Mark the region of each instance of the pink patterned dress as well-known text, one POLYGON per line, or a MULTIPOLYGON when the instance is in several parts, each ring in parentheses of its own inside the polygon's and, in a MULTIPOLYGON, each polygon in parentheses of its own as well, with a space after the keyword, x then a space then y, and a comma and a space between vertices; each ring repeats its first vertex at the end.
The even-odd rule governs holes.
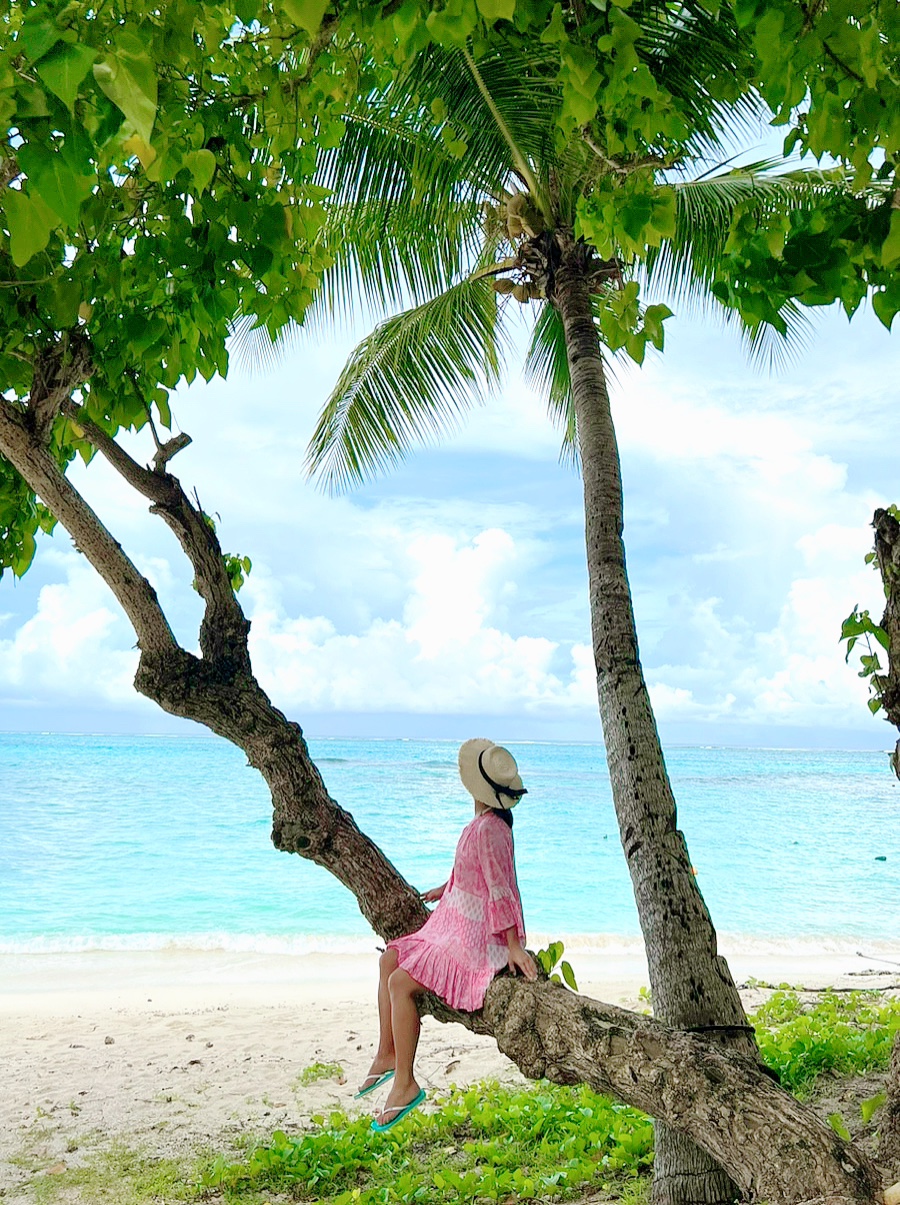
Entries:
POLYGON ((464 829, 458 842, 453 869, 440 902, 419 931, 390 941, 387 945, 397 951, 399 965, 416 981, 446 1001, 453 1008, 472 1012, 482 1007, 487 987, 497 972, 508 963, 508 947, 503 933, 514 926, 522 943, 525 939, 523 915, 514 866, 512 832, 499 817, 488 811, 477 815, 464 829))

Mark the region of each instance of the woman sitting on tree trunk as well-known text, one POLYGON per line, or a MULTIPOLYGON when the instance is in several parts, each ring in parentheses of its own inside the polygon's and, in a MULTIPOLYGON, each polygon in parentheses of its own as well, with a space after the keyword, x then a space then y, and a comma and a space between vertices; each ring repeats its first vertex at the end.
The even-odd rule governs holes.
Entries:
POLYGON ((515 873, 511 810, 525 793, 514 757, 504 748, 486 739, 471 739, 460 747, 458 760, 461 782, 473 797, 475 815, 461 833, 451 875, 445 884, 422 894, 424 900, 438 905, 419 931, 390 941, 380 961, 379 1006, 379 1044, 369 1072, 356 1096, 361 1098, 393 1078, 386 1104, 371 1125, 378 1132, 389 1130, 426 1099, 412 1073, 420 1026, 415 997, 425 991, 433 992, 454 1009, 473 1011, 482 1007, 487 987, 498 971, 507 966, 513 974, 520 971, 530 980, 537 979, 537 966, 524 948, 525 934, 521 902, 515 873))

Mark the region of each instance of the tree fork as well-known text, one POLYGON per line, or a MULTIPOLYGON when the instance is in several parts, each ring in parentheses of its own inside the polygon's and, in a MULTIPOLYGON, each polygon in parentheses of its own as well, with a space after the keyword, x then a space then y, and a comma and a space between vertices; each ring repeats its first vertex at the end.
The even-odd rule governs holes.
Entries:
POLYGON ((142 650, 150 652, 168 652, 178 648, 177 643, 152 586, 139 572, 93 510, 68 480, 39 437, 30 426, 26 412, 0 396, 0 450, 68 532, 79 549, 104 579, 121 605, 133 627, 142 650))

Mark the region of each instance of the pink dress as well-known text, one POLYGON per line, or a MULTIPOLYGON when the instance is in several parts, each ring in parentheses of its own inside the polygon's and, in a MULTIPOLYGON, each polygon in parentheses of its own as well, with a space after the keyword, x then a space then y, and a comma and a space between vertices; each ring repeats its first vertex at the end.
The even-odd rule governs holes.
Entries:
POLYGON ((418 982, 458 1010, 473 1011, 482 1007, 486 990, 497 971, 508 964, 508 947, 503 933, 514 926, 522 943, 525 935, 521 902, 515 872, 511 829, 491 811, 480 813, 465 827, 458 842, 453 869, 440 902, 419 931, 387 942, 397 952, 399 966, 418 982))

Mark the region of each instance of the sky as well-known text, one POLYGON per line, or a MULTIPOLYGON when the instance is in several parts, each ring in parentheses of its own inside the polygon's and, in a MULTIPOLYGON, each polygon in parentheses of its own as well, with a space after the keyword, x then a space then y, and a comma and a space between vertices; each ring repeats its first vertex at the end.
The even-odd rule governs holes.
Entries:
MULTIPOLYGON (((251 557, 254 567, 239 597, 252 623, 251 652, 258 677, 276 704, 313 736, 600 740, 590 643, 581 492, 578 474, 559 459, 559 439, 539 398, 522 384, 513 360, 504 388, 440 445, 417 450, 398 468, 350 494, 331 498, 304 476, 304 453, 315 419, 361 329, 301 342, 264 373, 234 355, 230 377, 181 389, 173 407, 177 425, 195 440, 169 467, 217 518, 224 550, 251 557)), ((882 749, 897 736, 866 708, 867 690, 839 643, 840 624, 857 602, 879 617, 884 603, 877 575, 865 564, 874 507, 900 501, 896 342, 868 311, 849 321, 833 309, 818 316, 806 347, 777 373, 752 366, 737 336, 711 319, 679 314, 668 322, 665 353, 652 353, 642 368, 618 365, 611 395, 623 466, 626 547, 644 669, 664 742, 676 744, 882 749)), ((136 694, 134 635, 103 583, 61 530, 40 541, 35 565, 22 581, 0 579, 0 731, 197 733, 136 694)), ((75 465, 72 478, 156 588, 181 642, 196 649, 200 608, 187 563, 169 530, 98 458, 88 469, 75 465)), ((148 433, 124 441, 143 462, 153 455, 148 433)))

